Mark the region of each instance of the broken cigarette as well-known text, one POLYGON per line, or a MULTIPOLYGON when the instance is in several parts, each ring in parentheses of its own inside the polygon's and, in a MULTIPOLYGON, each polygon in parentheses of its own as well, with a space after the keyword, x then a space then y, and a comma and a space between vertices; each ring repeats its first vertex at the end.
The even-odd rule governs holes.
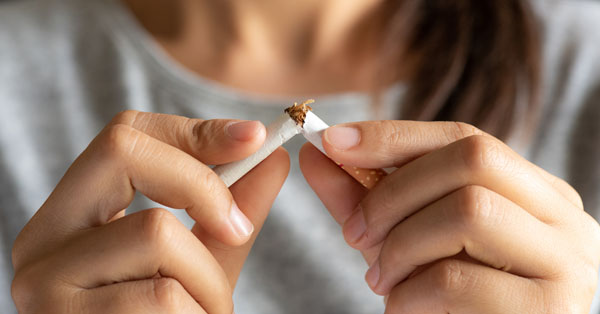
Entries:
MULTIPOLYGON (((322 137, 323 133, 329 126, 312 112, 312 108, 308 105, 315 102, 311 99, 306 101, 299 105, 296 103, 292 106, 286 109, 284 114, 279 117, 267 127, 267 135, 264 145, 255 153, 245 159, 227 164, 218 166, 213 169, 225 183, 229 187, 251 170, 280 146, 296 135, 300 133, 319 150, 327 156, 322 144, 322 137)), ((365 187, 370 189, 378 183, 387 173, 382 169, 366 169, 355 167, 351 167, 335 162, 346 172, 365 187)))
POLYGON ((224 181, 228 188, 251 170, 279 147, 293 137, 300 133, 301 126, 297 125, 295 121, 291 119, 287 113, 284 113, 266 128, 267 133, 265 141, 262 147, 256 152, 245 159, 217 166, 212 170, 224 181))

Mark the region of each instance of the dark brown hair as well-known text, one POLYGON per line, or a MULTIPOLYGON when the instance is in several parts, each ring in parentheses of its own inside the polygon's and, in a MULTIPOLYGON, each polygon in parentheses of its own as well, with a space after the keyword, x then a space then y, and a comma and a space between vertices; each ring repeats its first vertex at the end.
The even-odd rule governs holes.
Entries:
POLYGON ((383 65, 388 73, 392 63, 398 68, 408 64, 412 66, 390 75, 405 75, 404 79, 408 84, 408 90, 402 106, 401 118, 420 120, 450 120, 467 122, 501 138, 507 138, 518 124, 532 122, 538 107, 541 72, 540 30, 529 0, 387 0, 385 21, 388 32, 384 41, 383 65))

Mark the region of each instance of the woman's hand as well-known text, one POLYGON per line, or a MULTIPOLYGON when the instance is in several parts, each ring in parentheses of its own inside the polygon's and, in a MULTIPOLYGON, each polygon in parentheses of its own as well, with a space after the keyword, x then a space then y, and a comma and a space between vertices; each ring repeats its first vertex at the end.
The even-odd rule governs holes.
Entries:
POLYGON ((13 262, 16 273, 12 288, 13 298, 20 313, 232 313, 232 291, 245 258, 288 172, 289 160, 284 150, 277 151, 229 190, 206 164, 221 164, 244 158, 258 149, 265 139, 265 128, 261 123, 226 120, 194 120, 176 116, 128 111, 120 114, 101 132, 73 164, 47 200, 18 236, 13 249, 13 262), (136 190, 155 201, 171 208, 185 208, 196 224, 191 232, 165 209, 149 209, 124 217, 124 211, 133 199, 136 190))
POLYGON ((366 190, 310 145, 304 146, 299 160, 305 177, 337 221, 343 225, 344 237, 351 246, 360 250, 370 266, 366 279, 372 290, 387 297, 385 313, 588 313, 596 286, 600 261, 600 227, 594 219, 584 212, 582 202, 575 190, 566 183, 525 160, 500 141, 468 125, 457 123, 430 123, 399 121, 382 121, 346 124, 328 129, 324 135, 324 148, 333 159, 344 164, 365 168, 398 168, 370 191, 366 190))

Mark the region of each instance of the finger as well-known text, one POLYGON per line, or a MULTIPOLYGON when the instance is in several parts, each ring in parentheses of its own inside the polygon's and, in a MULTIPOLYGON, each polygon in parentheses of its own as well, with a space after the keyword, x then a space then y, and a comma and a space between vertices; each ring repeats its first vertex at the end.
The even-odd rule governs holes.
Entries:
POLYGON ((61 277, 75 286, 91 289, 119 282, 141 280, 152 277, 157 274, 174 279, 182 285, 192 298, 202 305, 209 313, 231 313, 232 307, 231 299, 232 291, 226 276, 218 263, 202 243, 173 215, 166 210, 151 209, 129 215, 103 226, 98 227, 79 235, 68 243, 62 250, 54 254, 49 262, 50 268, 60 269, 61 277))
MULTIPOLYGON (((312 145, 313 144, 307 143, 300 150, 299 157, 300 167, 308 183, 323 203, 335 220, 341 225, 351 216, 359 203, 369 191, 359 183, 312 145)), ((361 251, 368 265, 372 264, 378 256, 381 245, 373 247, 361 251)))
POLYGON ((556 231, 551 227, 541 222, 505 198, 482 187, 470 186, 459 190, 419 211, 394 227, 385 240, 378 260, 368 272, 369 284, 376 293, 386 296, 396 284, 403 281, 420 266, 429 264, 442 259, 455 256, 464 250, 470 257, 486 265, 521 276, 545 279, 554 279, 560 273, 562 266, 570 262, 561 256, 575 256, 568 253, 569 244, 556 235, 556 231))
POLYGON ((307 181, 312 188, 336 221, 341 225, 352 214, 356 207, 369 191, 323 154, 310 143, 306 143, 301 149, 299 155, 299 159, 300 167, 307 181))
POLYGON ((489 137, 474 136, 458 141, 424 156, 402 167, 387 177, 368 194, 361 203, 362 210, 357 212, 344 223, 344 235, 349 243, 359 249, 368 247, 381 242, 393 226, 418 210, 460 188, 471 185, 478 185, 502 195, 540 220, 549 224, 562 224, 572 216, 573 204, 565 199, 548 183, 539 177, 537 172, 507 152, 507 148, 498 141, 489 137))
POLYGON ((129 126, 177 148, 193 156, 205 164, 216 165, 240 160, 250 155, 260 148, 266 137, 266 129, 262 123, 258 121, 228 120, 210 120, 192 119, 180 116, 163 114, 142 112, 130 110, 119 113, 110 123, 108 127, 120 124, 129 126))
POLYGON ((467 124, 452 122, 434 122, 428 123, 412 121, 387 121, 369 121, 354 123, 349 123, 333 126, 325 131, 323 137, 323 145, 329 156, 338 162, 351 165, 366 165, 370 168, 383 168, 399 166, 460 139, 473 135, 483 135, 483 132, 467 124))
POLYGON ((569 184, 565 181, 551 174, 542 168, 532 163, 527 162, 540 176, 566 199, 573 204, 577 208, 583 211, 584 209, 583 201, 581 197, 577 191, 569 184))
MULTIPOLYGON (((405 121, 367 121, 365 122, 349 123, 335 126, 326 130, 323 137, 323 145, 329 156, 338 162, 349 165, 368 168, 374 168, 399 167, 419 157, 459 140, 476 135, 492 139, 493 137, 468 124, 457 122, 427 122, 405 121)), ((564 181, 553 176, 519 156, 511 151, 512 157, 519 160, 535 169, 567 199, 580 208, 583 208, 580 197, 576 191, 564 181)))
POLYGON ((170 278, 158 278, 144 280, 124 282, 108 285, 92 289, 80 291, 82 295, 80 299, 87 313, 139 314, 157 313, 207 314, 207 313, 189 294, 185 289, 177 280, 170 278))
POLYGON ((394 288, 388 298, 385 313, 421 314, 426 313, 436 314, 459 313, 463 314, 498 313, 547 313, 542 305, 543 298, 542 289, 534 281, 484 266, 457 260, 445 260, 439 262, 416 276, 409 279, 394 288))
POLYGON ((38 214, 49 218, 42 223, 53 225, 52 230, 79 230, 104 224, 119 211, 128 206, 137 190, 154 201, 172 208, 185 208, 188 214, 216 238, 229 244, 238 245, 245 242, 250 235, 252 226, 238 209, 228 189, 212 170, 191 156, 172 146, 168 145, 133 128, 122 125, 116 125, 105 130, 72 165, 38 214), (58 216, 60 220, 53 220, 58 216))
POLYGON ((232 246, 226 245, 216 240, 204 231, 200 225, 196 224, 192 230, 195 235, 201 240, 221 266, 227 275, 231 288, 235 287, 240 272, 248 254, 269 212, 271 207, 289 172, 289 157, 285 149, 279 148, 230 188, 236 202, 255 227, 255 231, 249 241, 240 246, 232 246))

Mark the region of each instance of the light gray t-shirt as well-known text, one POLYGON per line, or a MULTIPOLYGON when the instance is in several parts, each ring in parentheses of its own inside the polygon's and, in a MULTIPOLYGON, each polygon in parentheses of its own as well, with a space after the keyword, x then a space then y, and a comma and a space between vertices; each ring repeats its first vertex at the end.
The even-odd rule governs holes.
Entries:
MULTIPOLYGON (((240 92, 201 78, 185 70, 168 58, 155 44, 117 0, 22 0, 0 4, 0 312, 15 313, 10 296, 10 285, 13 273, 10 260, 10 251, 16 235, 47 197, 69 165, 113 115, 127 108, 205 118, 235 118, 271 121, 295 99, 280 99, 240 92)), ((247 261, 235 293, 236 313, 383 313, 382 299, 369 290, 363 279, 367 268, 360 255, 345 244, 340 229, 305 182, 298 168, 297 153, 303 139, 297 137, 287 145, 292 161, 291 172, 247 261)), ((600 5, 590 1, 539 1, 537 7, 545 26, 544 109, 540 124, 529 146, 516 148, 530 160, 569 182, 582 194, 588 212, 599 218, 600 205, 600 5)), ((370 98, 363 94, 349 92, 320 97, 315 110, 328 123, 371 119, 370 98)), ((402 98, 402 87, 397 86, 386 94, 386 104, 394 103, 402 98)), ((135 210, 157 206, 138 196, 131 208, 135 210)), ((190 226, 190 220, 179 210, 177 215, 190 226)))

